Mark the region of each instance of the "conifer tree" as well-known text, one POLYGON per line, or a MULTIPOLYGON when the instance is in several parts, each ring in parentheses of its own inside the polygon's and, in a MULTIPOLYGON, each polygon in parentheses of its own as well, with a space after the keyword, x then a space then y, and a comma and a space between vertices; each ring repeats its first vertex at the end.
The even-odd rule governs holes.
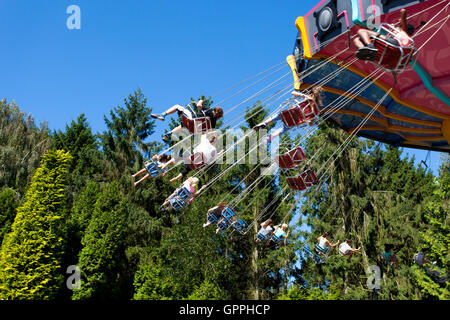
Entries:
POLYGON ((113 182, 105 186, 103 190, 98 196, 97 200, 93 209, 92 216, 83 237, 82 242, 83 247, 79 256, 78 267, 80 268, 81 276, 80 289, 75 289, 72 297, 74 300, 93 299, 117 299, 121 297, 127 297, 128 293, 125 287, 123 287, 126 278, 122 269, 125 259, 125 243, 126 222, 128 213, 128 209, 126 201, 121 193, 117 182, 113 182))
POLYGON ((0 253, 0 297, 4 299, 53 299, 62 286, 63 274, 61 262, 63 251, 63 241, 64 221, 66 217, 64 189, 66 188, 66 179, 71 158, 70 154, 59 150, 49 150, 42 158, 41 167, 36 170, 25 194, 24 201, 17 209, 17 214, 11 227, 11 232, 6 235, 0 253))

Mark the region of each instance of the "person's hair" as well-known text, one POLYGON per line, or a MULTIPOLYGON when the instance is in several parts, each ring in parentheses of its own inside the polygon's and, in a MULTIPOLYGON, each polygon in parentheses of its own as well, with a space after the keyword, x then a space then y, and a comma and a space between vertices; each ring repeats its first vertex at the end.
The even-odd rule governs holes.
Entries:
POLYGON ((385 246, 385 252, 387 252, 393 249, 395 247, 391 244, 385 244, 384 248, 385 246))
POLYGON ((200 181, 199 178, 195 177, 191 177, 189 178, 192 184, 198 185, 200 181))
POLYGON ((352 240, 348 239, 346 241, 350 246, 352 244, 352 240))
POLYGON ((429 251, 428 248, 425 247, 421 249, 421 252, 428 252, 429 251))
POLYGON ((218 119, 222 117, 223 117, 223 111, 221 107, 215 107, 214 110, 214 114, 216 119, 218 119))
POLYGON ((225 202, 220 202, 216 205, 220 208, 223 208, 227 206, 228 204, 225 202))
POLYGON ((163 154, 159 156, 159 161, 163 162, 167 162, 173 158, 171 156, 166 154, 163 154))
POLYGON ((268 218, 270 219, 266 220, 264 224, 267 226, 272 225, 273 222, 272 219, 268 218))
POLYGON ((281 227, 284 228, 288 228, 288 225, 284 223, 283 223, 281 227))
POLYGON ((321 87, 315 87, 311 89, 311 95, 318 105, 321 106, 322 104, 322 94, 321 96, 322 91, 321 87))
POLYGON ((329 232, 327 231, 323 233, 322 236, 322 237, 327 238, 329 236, 329 232))
POLYGON ((209 140, 210 143, 214 143, 216 139, 216 135, 215 137, 214 135, 210 137, 209 140))
POLYGON ((414 34, 415 30, 415 29, 414 25, 413 25, 409 23, 407 23, 406 26, 406 30, 405 30, 408 35, 411 36, 414 34))

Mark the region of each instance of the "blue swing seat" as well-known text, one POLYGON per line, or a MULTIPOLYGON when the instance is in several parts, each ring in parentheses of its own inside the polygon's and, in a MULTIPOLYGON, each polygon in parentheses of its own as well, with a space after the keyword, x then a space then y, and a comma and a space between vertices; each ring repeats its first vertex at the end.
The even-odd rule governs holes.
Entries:
POLYGON ((159 163, 152 161, 145 163, 145 168, 148 172, 149 174, 152 178, 156 178, 162 175, 163 173, 163 171, 158 167, 159 163))
POLYGON ((184 201, 177 196, 173 196, 169 201, 173 209, 177 211, 184 209, 186 206, 186 205, 185 201, 184 201))
POLYGON ((322 248, 318 243, 315 247, 316 252, 320 254, 325 254, 328 250, 328 248, 322 248))
POLYGON ((276 244, 278 244, 281 240, 279 237, 274 234, 271 236, 271 240, 276 244))
POLYGON ((321 263, 323 262, 321 258, 318 254, 313 252, 305 245, 303 248, 303 252, 308 256, 312 258, 316 263, 321 263))
POLYGON ((191 195, 191 192, 185 187, 181 187, 183 188, 178 189, 177 194, 178 197, 183 201, 187 200, 191 195))
POLYGON ((229 228, 229 224, 228 220, 224 219, 222 219, 217 225, 220 230, 224 231, 229 228))
POLYGON ((218 219, 214 214, 210 213, 207 216, 207 220, 212 224, 216 224, 218 221, 218 219))
POLYGON ((235 215, 233 210, 228 207, 227 207, 223 209, 222 214, 222 215, 226 220, 230 221, 234 216, 235 215))
POLYGON ((257 239, 261 241, 262 242, 266 242, 270 239, 269 236, 263 235, 262 233, 258 233, 257 235, 257 239))
POLYGON ((232 226, 239 232, 241 233, 243 230, 247 228, 247 224, 241 219, 238 219, 232 226))

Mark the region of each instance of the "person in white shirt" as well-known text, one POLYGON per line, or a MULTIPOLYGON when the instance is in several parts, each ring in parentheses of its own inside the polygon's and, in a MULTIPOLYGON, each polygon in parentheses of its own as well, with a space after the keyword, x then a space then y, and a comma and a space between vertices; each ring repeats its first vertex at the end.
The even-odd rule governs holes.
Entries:
MULTIPOLYGON (((170 183, 173 183, 182 178, 186 176, 193 168, 187 164, 191 162, 192 157, 194 161, 192 164, 197 167, 212 163, 217 159, 218 155, 216 147, 214 146, 216 139, 216 135, 212 135, 208 138, 209 137, 205 134, 201 136, 200 143, 194 148, 193 153, 184 159, 185 163, 183 164, 183 168, 181 172, 175 177, 170 180, 170 183)), ((159 167, 164 170, 169 166, 176 163, 176 159, 173 158, 170 160, 159 167)))
POLYGON ((202 135, 200 143, 194 149, 192 155, 185 159, 182 171, 175 177, 170 180, 170 183, 173 183, 182 178, 186 176, 193 168, 187 164, 193 161, 192 165, 198 168, 198 167, 209 164, 215 161, 217 157, 217 150, 214 145, 216 138, 215 134, 208 138, 207 135, 202 135))
POLYGON ((317 242, 318 240, 319 242, 317 246, 318 247, 316 251, 318 251, 320 255, 321 254, 327 251, 327 246, 334 247, 340 243, 339 239, 335 244, 333 244, 328 240, 329 236, 329 232, 324 232, 322 235, 317 238, 317 242))
MULTIPOLYGON (((272 225, 273 225, 272 219, 269 219, 261 223, 261 227, 259 231, 258 230, 258 234, 260 234, 267 239, 268 238, 272 235, 273 231, 272 225)), ((261 240, 257 239, 256 240, 257 242, 261 242, 261 240)))
POLYGON ((340 254, 344 256, 349 256, 348 259, 349 261, 353 255, 354 252, 359 252, 361 249, 361 247, 357 248, 359 249, 355 249, 351 247, 352 243, 351 240, 347 240, 340 244, 339 249, 340 254))

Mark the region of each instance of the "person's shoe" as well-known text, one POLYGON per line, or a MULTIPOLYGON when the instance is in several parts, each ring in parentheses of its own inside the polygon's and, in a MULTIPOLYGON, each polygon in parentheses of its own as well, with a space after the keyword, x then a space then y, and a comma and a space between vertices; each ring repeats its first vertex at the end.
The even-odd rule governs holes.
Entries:
POLYGON ((376 56, 376 55, 378 51, 372 44, 368 45, 359 49, 358 50, 356 53, 356 57, 359 59, 364 60, 371 61, 375 60, 376 56))
POLYGON ((164 211, 163 212, 167 211, 166 207, 163 205, 162 205, 159 207, 160 211, 164 211))
POLYGON ((203 228, 205 228, 210 224, 207 223, 205 223, 201 226, 203 226, 203 228))
POLYGON ((264 123, 260 123, 262 124, 259 124, 252 128, 255 130, 256 131, 257 131, 261 129, 265 128, 268 126, 264 123))
POLYGON ((167 143, 169 143, 171 140, 171 134, 169 133, 164 135, 163 136, 162 140, 167 143))
POLYGON ((165 115, 163 114, 151 114, 151 117, 155 119, 157 119, 163 121, 165 120, 165 115))

